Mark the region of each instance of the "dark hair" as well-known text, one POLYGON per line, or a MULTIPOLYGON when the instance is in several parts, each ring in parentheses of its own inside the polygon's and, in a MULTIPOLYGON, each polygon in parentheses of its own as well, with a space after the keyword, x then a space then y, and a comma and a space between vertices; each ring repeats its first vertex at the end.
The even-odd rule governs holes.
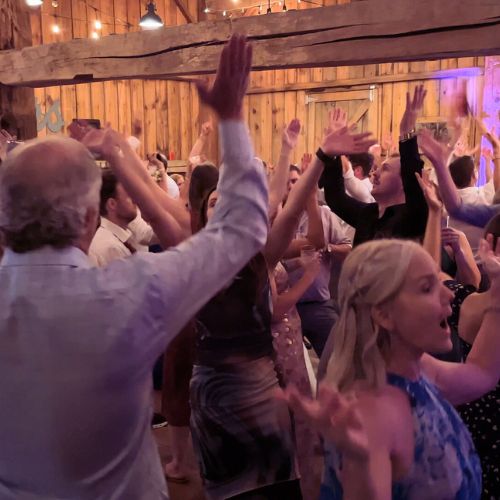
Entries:
POLYGON ((109 168, 102 168, 102 182, 100 194, 100 216, 107 216, 107 211, 106 204, 108 200, 112 198, 116 198, 117 194, 117 190, 118 180, 116 176, 113 171, 109 168))
POLYGON ((193 170, 191 176, 188 195, 190 207, 192 211, 197 212, 199 211, 202 203, 206 195, 207 191, 214 189, 218 182, 219 174, 217 167, 210 163, 204 163, 196 166, 193 170))
POLYGON ((291 164, 289 167, 289 171, 292 172, 294 171, 297 172, 300 176, 302 173, 300 169, 297 165, 291 164))
POLYGON ((369 153, 362 153, 358 154, 352 154, 347 156, 352 165, 353 169, 358 166, 362 168, 363 173, 364 177, 368 177, 373 166, 374 160, 374 156, 369 153))
POLYGON ((485 232, 484 234, 485 238, 488 234, 492 234, 494 239, 493 243, 493 247, 495 248, 497 243, 497 241, 500 236, 500 213, 491 218, 487 224, 485 228, 485 232))
POLYGON ((457 158, 450 163, 449 168, 451 176, 457 188, 461 189, 469 187, 474 174, 474 162, 472 156, 463 156, 457 158))

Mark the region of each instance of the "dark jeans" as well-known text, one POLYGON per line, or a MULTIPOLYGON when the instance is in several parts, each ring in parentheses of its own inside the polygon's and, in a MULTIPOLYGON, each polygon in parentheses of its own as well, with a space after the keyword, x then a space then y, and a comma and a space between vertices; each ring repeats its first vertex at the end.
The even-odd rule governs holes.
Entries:
POLYGON ((321 358, 325 345, 332 329, 338 318, 338 313, 337 308, 333 300, 319 302, 306 302, 297 304, 297 309, 301 319, 303 335, 308 338, 311 343, 316 354, 321 358))

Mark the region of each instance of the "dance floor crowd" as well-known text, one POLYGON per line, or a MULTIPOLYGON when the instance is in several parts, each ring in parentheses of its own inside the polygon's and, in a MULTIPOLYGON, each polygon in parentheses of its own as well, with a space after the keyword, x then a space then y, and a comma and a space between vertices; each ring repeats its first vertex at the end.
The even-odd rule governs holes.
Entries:
POLYGON ((294 118, 282 131, 280 158, 258 158, 242 115, 252 61, 252 48, 244 36, 234 35, 223 50, 213 86, 198 85, 199 96, 217 120, 221 152, 220 166, 205 157, 205 147, 214 125, 204 122, 185 175, 169 174, 168 159, 158 151, 140 158, 141 123, 135 123, 132 137, 78 120, 69 125, 67 134, 17 143, 6 125, 0 137, 0 500, 152 500, 169 498, 168 484, 189 483, 188 450, 193 449, 207 500, 500 499, 499 409, 500 347, 500 139, 477 118, 477 125, 492 149, 468 152, 462 143, 466 128, 475 118, 465 114, 464 95, 458 92, 446 144, 427 130, 415 131, 427 94, 420 84, 408 96, 397 143, 380 145, 370 132, 356 132, 341 109, 332 109, 316 152, 295 151, 303 124, 294 118), (167 425, 172 459, 162 464, 151 428, 167 425), (477 163, 483 155, 488 182, 478 187, 477 163), (161 410, 153 413, 153 387, 161 391, 161 410))

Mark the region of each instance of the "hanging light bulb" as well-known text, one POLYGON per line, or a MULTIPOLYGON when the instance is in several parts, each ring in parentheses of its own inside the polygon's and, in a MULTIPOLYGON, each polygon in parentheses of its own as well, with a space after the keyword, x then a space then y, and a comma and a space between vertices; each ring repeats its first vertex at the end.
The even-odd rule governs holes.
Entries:
POLYGON ((26 0, 26 2, 27 6, 32 7, 37 7, 42 5, 43 4, 43 0, 26 0))
POLYGON ((204 13, 209 13, 210 11, 210 10, 207 6, 204 10, 204 13))
POLYGON ((52 0, 51 4, 53 8, 57 8, 59 4, 58 5, 58 0, 52 0))
POLYGON ((153 0, 149 0, 148 4, 146 5, 147 13, 140 18, 139 25, 144 29, 154 29, 162 27, 164 25, 163 21, 160 16, 156 14, 156 6, 153 0))
POLYGON ((102 22, 99 20, 95 20, 94 25, 95 29, 97 30, 101 30, 102 28, 102 22))
POLYGON ((61 31, 60 26, 57 24, 53 24, 51 27, 51 29, 52 33, 57 34, 59 34, 61 31))
POLYGON ((100 37, 99 33, 97 31, 93 31, 91 34, 91 38, 94 39, 99 39, 100 37))
POLYGON ((227 13, 225 9, 222 14, 224 17, 228 14, 227 13))

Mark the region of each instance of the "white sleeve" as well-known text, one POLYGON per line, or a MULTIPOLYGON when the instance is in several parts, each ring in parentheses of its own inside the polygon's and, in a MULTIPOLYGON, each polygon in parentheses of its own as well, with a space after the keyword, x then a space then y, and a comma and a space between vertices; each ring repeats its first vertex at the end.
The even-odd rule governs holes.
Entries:
POLYGON ((348 194, 353 198, 365 203, 373 203, 374 199, 371 194, 369 190, 363 181, 355 177, 351 165, 348 170, 344 174, 344 182, 347 194, 348 194))

